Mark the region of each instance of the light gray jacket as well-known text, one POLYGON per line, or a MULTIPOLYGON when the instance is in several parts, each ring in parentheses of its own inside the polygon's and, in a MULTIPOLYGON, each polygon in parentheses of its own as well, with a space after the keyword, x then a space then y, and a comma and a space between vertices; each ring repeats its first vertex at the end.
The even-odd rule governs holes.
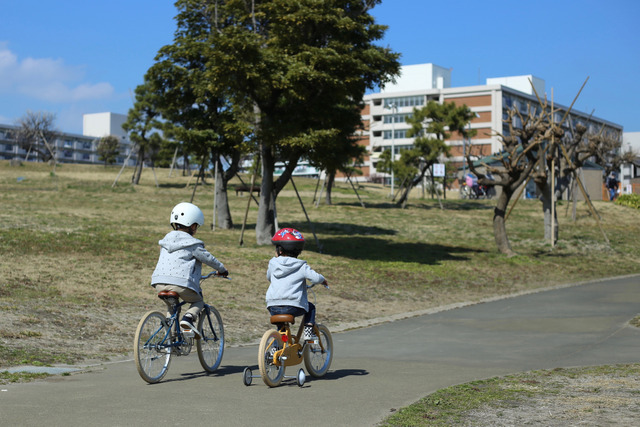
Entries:
POLYGON ((189 288, 199 293, 201 292, 200 283, 202 262, 220 272, 226 271, 225 266, 204 248, 204 243, 185 232, 176 230, 168 233, 163 239, 158 242, 161 247, 159 259, 151 280, 151 285, 162 284, 176 285, 189 288))
POLYGON ((295 258, 283 256, 271 258, 269 264, 267 274, 267 279, 271 282, 266 294, 266 299, 267 307, 280 305, 300 307, 308 311, 308 304, 306 284, 306 279, 310 280, 313 284, 318 284, 324 282, 325 278, 320 274, 316 272, 308 265, 306 261, 295 258))

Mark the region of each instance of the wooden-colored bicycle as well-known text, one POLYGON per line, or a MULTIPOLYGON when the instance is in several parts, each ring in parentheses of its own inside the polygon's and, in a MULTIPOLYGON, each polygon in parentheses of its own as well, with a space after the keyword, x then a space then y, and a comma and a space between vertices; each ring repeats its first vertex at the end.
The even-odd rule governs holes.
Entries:
POLYGON ((309 374, 313 377, 321 377, 325 375, 331 365, 333 354, 333 342, 331 334, 328 328, 321 324, 314 325, 314 334, 317 338, 311 342, 302 340, 304 325, 301 323, 296 334, 292 334, 291 327, 295 322, 294 316, 289 314, 271 315, 270 322, 276 326, 276 330, 270 329, 265 332, 260 342, 258 354, 258 364, 261 376, 253 376, 250 367, 245 368, 243 375, 243 381, 246 386, 251 385, 253 378, 261 377, 266 385, 270 387, 276 387, 286 378, 295 378, 298 386, 302 387, 307 379, 304 371, 301 367, 295 376, 285 376, 285 367, 298 365, 303 362, 309 374))

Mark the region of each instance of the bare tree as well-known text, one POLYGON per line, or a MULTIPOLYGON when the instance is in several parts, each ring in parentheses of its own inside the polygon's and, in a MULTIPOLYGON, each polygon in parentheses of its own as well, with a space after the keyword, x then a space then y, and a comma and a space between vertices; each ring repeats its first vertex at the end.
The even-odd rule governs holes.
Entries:
POLYGON ((17 129, 14 134, 14 138, 20 147, 27 150, 27 159, 31 152, 34 152, 39 160, 46 162, 51 160, 55 161, 56 148, 54 142, 60 133, 55 127, 56 114, 45 112, 37 112, 27 111, 26 114, 16 121, 16 125, 17 129))
POLYGON ((510 201, 520 186, 524 184, 538 163, 537 155, 541 147, 541 142, 549 138, 551 130, 544 115, 536 114, 536 110, 530 106, 525 116, 515 108, 507 112, 507 117, 504 121, 508 128, 504 134, 497 133, 503 145, 503 151, 495 155, 496 164, 476 165, 471 159, 474 149, 470 150, 467 156, 467 161, 471 170, 478 178, 478 183, 482 185, 492 185, 502 187, 494 209, 493 225, 495 241, 500 252, 508 256, 512 256, 516 254, 512 249, 507 235, 505 214, 510 201))

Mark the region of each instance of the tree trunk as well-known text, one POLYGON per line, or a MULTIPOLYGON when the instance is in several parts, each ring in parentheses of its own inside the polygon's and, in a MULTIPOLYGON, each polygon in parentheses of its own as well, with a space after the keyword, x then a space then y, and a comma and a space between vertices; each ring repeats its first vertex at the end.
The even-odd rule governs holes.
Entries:
POLYGON ((220 164, 217 170, 215 179, 216 185, 216 212, 218 227, 222 229, 233 229, 233 223, 228 203, 227 182, 224 176, 224 172, 220 164))
POLYGON ((142 167, 143 169, 144 155, 144 148, 140 147, 137 160, 136 167, 134 170, 134 174, 132 178, 132 184, 137 185, 138 185, 141 177, 142 167))
POLYGON ((422 182, 426 173, 427 167, 425 167, 421 172, 419 176, 411 180, 403 190, 402 194, 400 198, 396 204, 404 208, 406 207, 406 203, 408 199, 409 194, 413 187, 422 182))
POLYGON ((262 151, 262 177, 260 199, 256 228, 256 240, 258 245, 266 245, 271 243, 271 239, 275 233, 275 220, 274 205, 275 201, 273 176, 274 168, 274 158, 270 148, 263 144, 261 149, 262 151))
POLYGON ((509 202, 513 194, 504 186, 503 190, 497 200, 494 210, 493 225, 495 242, 499 251, 509 257, 515 256, 516 254, 512 249, 507 235, 506 228, 505 214, 509 202))
POLYGON ((332 205, 332 189, 335 179, 335 172, 327 172, 326 190, 325 197, 325 203, 328 205, 332 205))

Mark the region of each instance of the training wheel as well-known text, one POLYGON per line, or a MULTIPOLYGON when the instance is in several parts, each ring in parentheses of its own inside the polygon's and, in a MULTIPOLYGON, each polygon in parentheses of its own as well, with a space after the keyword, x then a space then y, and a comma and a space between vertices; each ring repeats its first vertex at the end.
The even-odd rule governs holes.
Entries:
POLYGON ((248 367, 246 367, 243 372, 243 382, 245 386, 250 386, 252 382, 252 370, 248 367))
POLYGON ((306 376, 303 369, 299 369, 299 370, 296 378, 298 387, 302 387, 305 383, 306 379, 306 376))

